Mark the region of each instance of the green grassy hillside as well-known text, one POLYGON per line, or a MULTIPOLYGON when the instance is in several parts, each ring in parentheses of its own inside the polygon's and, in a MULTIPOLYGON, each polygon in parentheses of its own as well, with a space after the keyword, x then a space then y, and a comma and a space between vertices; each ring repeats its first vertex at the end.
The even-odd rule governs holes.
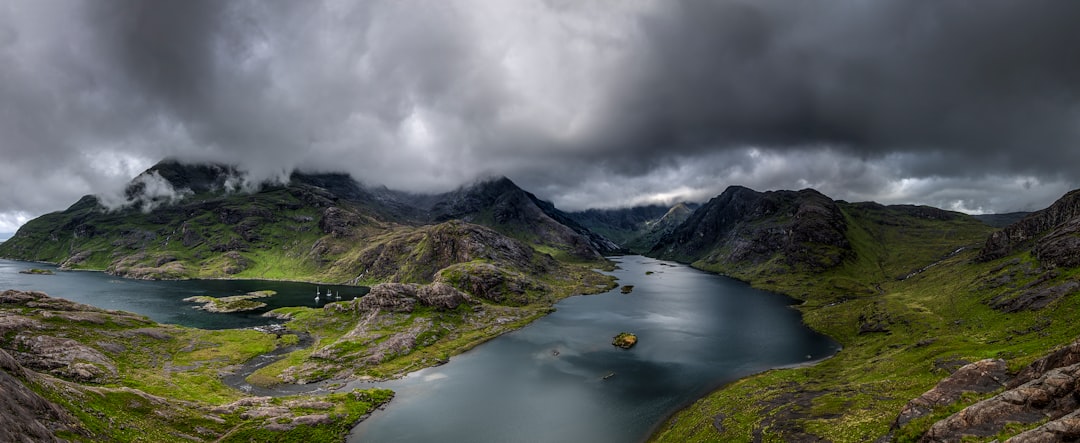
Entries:
MULTIPOLYGON (((989 394, 966 394, 959 404, 937 409, 931 414, 894 430, 893 423, 902 407, 966 362, 992 357, 1005 359, 1015 371, 1054 348, 1073 341, 1080 333, 1075 321, 1080 305, 1078 297, 1061 297, 1042 309, 1004 312, 1001 301, 1033 288, 1053 287, 1076 277, 1076 268, 1047 273, 1028 250, 988 262, 979 260, 979 253, 992 229, 970 217, 917 207, 887 207, 871 204, 839 204, 847 224, 846 235, 853 253, 838 266, 819 272, 777 267, 775 262, 730 266, 723 263, 694 262, 697 267, 741 278, 759 287, 791 295, 803 302, 798 307, 809 326, 838 340, 844 347, 836 356, 813 366, 770 371, 735 382, 692 404, 659 427, 653 441, 811 441, 864 442, 890 436, 898 441, 915 441, 932 423, 989 394)), ((1003 437, 1018 432, 1023 428, 1014 426, 1003 437)))

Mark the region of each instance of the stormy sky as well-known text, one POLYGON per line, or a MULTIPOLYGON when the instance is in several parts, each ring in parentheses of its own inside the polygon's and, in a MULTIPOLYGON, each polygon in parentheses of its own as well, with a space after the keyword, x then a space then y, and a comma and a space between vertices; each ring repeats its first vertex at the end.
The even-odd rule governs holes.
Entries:
POLYGON ((762 190, 813 187, 839 200, 926 204, 973 213, 1041 209, 1080 182, 1080 1, 730 0, 701 1, 573 0, 200 1, 18 0, 0 2, 0 232, 11 232, 29 218, 67 207, 84 194, 116 194, 129 179, 165 157, 236 164, 256 178, 273 178, 293 169, 348 172, 363 183, 413 191, 444 191, 480 178, 503 175, 566 210, 680 200, 706 200, 734 183, 762 190))

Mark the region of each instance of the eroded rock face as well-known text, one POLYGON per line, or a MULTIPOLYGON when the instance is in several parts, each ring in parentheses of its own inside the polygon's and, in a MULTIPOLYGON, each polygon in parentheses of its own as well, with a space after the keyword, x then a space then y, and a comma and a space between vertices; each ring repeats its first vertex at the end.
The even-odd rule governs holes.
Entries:
POLYGON ((116 365, 113 361, 95 349, 71 339, 54 337, 46 335, 36 335, 20 334, 15 336, 13 342, 17 347, 26 351, 13 351, 13 356, 24 366, 37 370, 46 371, 55 375, 74 379, 85 382, 101 383, 117 375, 116 365))
POLYGON ((997 434, 1010 422, 1021 423, 1034 423, 1048 418, 1053 421, 1072 413, 1080 406, 1080 400, 1076 395, 1080 382, 1080 364, 1073 364, 1065 367, 1052 369, 1029 381, 995 396, 972 405, 949 417, 935 423, 920 441, 927 442, 944 442, 959 441, 965 436, 989 436, 997 434))
POLYGON ((467 303, 471 301, 467 295, 446 283, 438 282, 418 287, 416 291, 416 296, 422 304, 444 310, 451 310, 463 303, 467 303))
POLYGON ((1072 191, 1067 194, 1045 209, 1033 213, 1021 220, 991 235, 980 253, 980 260, 991 260, 1006 256, 1020 249, 1033 240, 1039 239, 1032 249, 1038 259, 1052 267, 1058 266, 1071 267, 1080 264, 1080 240, 1076 236, 1080 229, 1080 191, 1072 191))
POLYGON ((927 415, 936 407, 949 405, 959 400, 964 392, 988 393, 1001 388, 1010 378, 1008 374, 1006 362, 1000 359, 985 359, 962 367, 940 382, 933 388, 908 403, 901 411, 893 426, 894 430, 917 418, 927 415))
POLYGON ((11 442, 49 442, 60 441, 55 435, 55 431, 64 431, 82 434, 81 426, 77 420, 61 407, 47 400, 25 386, 22 382, 32 376, 14 357, 0 348, 0 441, 11 442))
POLYGON ((414 308, 417 302, 416 295, 416 289, 419 285, 413 284, 391 283, 382 283, 372 287, 369 293, 355 302, 358 310, 363 311, 369 311, 380 310, 396 312, 411 312, 414 308))
POLYGON ((1034 443, 1075 441, 1080 440, 1080 409, 1060 418, 1048 422, 1036 428, 1026 431, 1006 440, 1006 443, 1034 443))
POLYGON ((417 304, 434 307, 443 310, 451 310, 463 303, 471 303, 471 298, 464 293, 445 283, 438 282, 426 285, 395 283, 384 283, 373 286, 368 294, 346 304, 337 303, 328 305, 327 309, 344 309, 352 308, 361 312, 369 312, 377 310, 404 313, 413 311, 417 304))
POLYGON ((1031 381, 1041 376, 1050 370, 1057 368, 1069 366, 1080 363, 1080 340, 1077 340, 1072 343, 1048 354, 1032 363, 1020 371, 1006 386, 1010 389, 1015 388, 1023 384, 1031 381))

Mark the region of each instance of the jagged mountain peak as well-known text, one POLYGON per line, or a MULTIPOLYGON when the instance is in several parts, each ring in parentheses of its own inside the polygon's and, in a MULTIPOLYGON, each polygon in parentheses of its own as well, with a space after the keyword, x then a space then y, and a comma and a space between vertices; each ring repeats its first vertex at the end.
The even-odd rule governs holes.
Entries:
POLYGON ((847 226, 844 215, 834 200, 812 189, 759 192, 742 186, 731 186, 692 213, 683 223, 659 240, 649 253, 660 257, 690 262, 702 260, 708 263, 738 263, 759 264, 780 256, 788 266, 801 266, 819 269, 836 266, 851 254, 851 246, 846 237, 847 226))
POLYGON ((176 190, 186 189, 195 192, 205 192, 225 187, 230 179, 235 181, 242 177, 236 166, 218 163, 188 163, 172 158, 161 161, 135 177, 129 185, 127 193, 129 196, 140 183, 146 183, 139 178, 154 176, 164 180, 176 190))

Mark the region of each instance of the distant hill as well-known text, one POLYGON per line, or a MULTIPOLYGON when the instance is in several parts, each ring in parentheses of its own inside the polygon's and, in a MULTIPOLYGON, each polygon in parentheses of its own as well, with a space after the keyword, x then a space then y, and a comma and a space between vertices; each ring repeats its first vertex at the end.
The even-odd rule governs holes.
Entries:
POLYGON ((1055 389, 1080 383, 1075 363, 1080 360, 1080 333, 1075 320, 1080 304, 1080 192, 1072 191, 1044 210, 989 218, 993 224, 1015 221, 997 230, 980 218, 930 207, 835 201, 813 190, 760 192, 734 186, 696 210, 686 221, 660 240, 649 255, 685 262, 797 298, 805 323, 842 343, 843 351, 813 366, 765 373, 732 384, 709 395, 660 426, 654 441, 742 441, 749 436, 766 441, 954 441, 995 438, 1012 441, 1062 441, 1080 433, 1075 421, 1074 388, 1055 389))
POLYGON ((995 228, 1003 228, 1020 220, 1027 216, 1031 212, 1010 212, 1012 213, 992 214, 986 214, 974 215, 975 218, 995 228))
POLYGON ((592 209, 572 213, 568 215, 585 227, 610 239, 618 245, 635 253, 647 253, 659 239, 684 221, 700 204, 683 202, 672 206, 652 205, 614 209, 592 209))
POLYGON ((422 196, 366 187, 344 174, 319 174, 293 173, 288 183, 247 184, 234 168, 225 165, 189 164, 168 160, 155 165, 131 181, 125 192, 126 206, 108 210, 96 197, 87 195, 66 210, 45 215, 27 223, 8 241, 0 244, 0 256, 14 259, 53 262, 70 269, 101 269, 120 276, 149 279, 215 277, 291 279, 345 283, 392 281, 430 281, 437 269, 401 272, 406 267, 448 265, 461 261, 488 260, 523 272, 544 268, 536 257, 507 253, 510 249, 580 261, 599 261, 617 246, 569 219, 565 214, 504 178, 479 183, 448 193, 422 196), (460 237, 442 239, 461 246, 450 259, 417 264, 411 260, 438 252, 429 248, 445 246, 424 241, 427 232, 460 237), (395 241, 417 235, 415 244, 397 244, 395 241), (463 220, 467 225, 446 223, 463 220))

